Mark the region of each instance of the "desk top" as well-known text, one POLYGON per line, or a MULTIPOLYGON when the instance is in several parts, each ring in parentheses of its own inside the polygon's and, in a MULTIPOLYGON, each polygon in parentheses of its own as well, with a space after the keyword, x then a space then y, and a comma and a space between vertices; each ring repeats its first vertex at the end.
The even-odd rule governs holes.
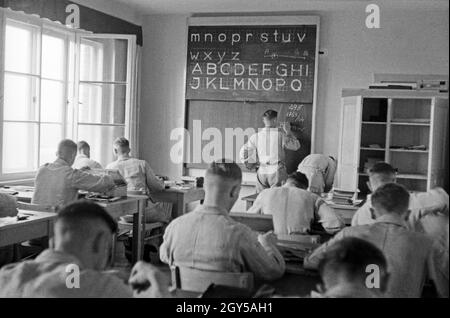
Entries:
POLYGON ((27 225, 34 223, 45 221, 56 219, 57 213, 44 212, 34 211, 23 210, 19 210, 19 215, 24 216, 28 216, 27 220, 19 220, 15 217, 8 217, 0 218, 0 230, 5 229, 10 229, 27 225))
POLYGON ((256 199, 258 195, 258 193, 254 193, 254 194, 244 197, 242 197, 242 200, 247 201, 254 202, 256 199))

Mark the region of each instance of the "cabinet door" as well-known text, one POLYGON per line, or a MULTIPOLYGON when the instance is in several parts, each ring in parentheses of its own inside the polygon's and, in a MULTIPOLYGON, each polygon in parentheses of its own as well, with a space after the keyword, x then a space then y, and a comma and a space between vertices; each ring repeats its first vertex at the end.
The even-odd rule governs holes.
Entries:
POLYGON ((446 154, 445 151, 447 146, 448 124, 448 99, 433 98, 432 105, 430 135, 430 148, 429 169, 428 190, 438 186, 443 186, 446 172, 445 169, 445 158, 446 154))
POLYGON ((338 166, 335 187, 353 191, 358 188, 358 177, 359 155, 359 151, 361 135, 361 111, 362 109, 361 96, 342 97, 341 123, 339 147, 338 166))

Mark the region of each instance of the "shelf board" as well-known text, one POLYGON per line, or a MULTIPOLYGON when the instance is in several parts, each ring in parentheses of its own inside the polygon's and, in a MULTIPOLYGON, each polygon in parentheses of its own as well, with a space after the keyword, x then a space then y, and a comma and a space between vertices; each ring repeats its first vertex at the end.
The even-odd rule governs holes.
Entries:
POLYGON ((378 148, 364 147, 360 147, 360 150, 376 151, 386 151, 386 148, 378 148))
POLYGON ((430 152, 427 150, 416 150, 400 149, 389 149, 390 152, 397 152, 414 153, 421 153, 426 154, 430 152))
POLYGON ((362 121, 362 124, 366 124, 379 125, 386 125, 387 123, 388 122, 383 122, 367 121, 362 121))
POLYGON ((424 180, 428 180, 427 175, 419 174, 398 174, 396 177, 399 179, 409 179, 424 180))
POLYGON ((430 125, 430 123, 420 122, 406 122, 408 121, 403 122, 391 121, 390 123, 391 125, 406 126, 418 126, 429 127, 430 125))
MULTIPOLYGON (((423 180, 427 180, 427 175, 419 174, 398 174, 396 177, 399 179, 408 179, 423 180)), ((359 176, 369 177, 367 173, 361 173, 360 171, 359 176)))

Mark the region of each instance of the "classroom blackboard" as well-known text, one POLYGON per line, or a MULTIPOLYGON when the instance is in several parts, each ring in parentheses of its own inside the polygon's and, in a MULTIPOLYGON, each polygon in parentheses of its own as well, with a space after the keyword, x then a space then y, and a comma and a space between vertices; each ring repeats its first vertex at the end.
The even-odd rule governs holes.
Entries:
MULTIPOLYGON (((289 121, 294 135, 300 140, 301 148, 297 151, 286 151, 286 162, 288 173, 296 170, 298 165, 303 158, 311 152, 312 104, 268 102, 211 101, 195 100, 188 102, 187 107, 186 127, 189 132, 189 138, 185 151, 185 162, 187 168, 206 168, 209 162, 223 158, 232 159, 239 163, 239 150, 247 140, 249 136, 244 136, 244 139, 239 140, 233 134, 238 128, 245 132, 249 128, 257 132, 257 128, 263 128, 262 115, 268 109, 277 110, 279 121, 289 121), (216 157, 208 155, 214 144, 221 147, 222 151, 218 153, 213 153, 216 157)), ((244 171, 248 171, 242 164, 241 166, 244 171)))
POLYGON ((308 103, 313 103, 316 55, 317 25, 231 25, 219 26, 215 25, 189 26, 188 37, 186 88, 186 99, 199 100, 224 100, 308 103))

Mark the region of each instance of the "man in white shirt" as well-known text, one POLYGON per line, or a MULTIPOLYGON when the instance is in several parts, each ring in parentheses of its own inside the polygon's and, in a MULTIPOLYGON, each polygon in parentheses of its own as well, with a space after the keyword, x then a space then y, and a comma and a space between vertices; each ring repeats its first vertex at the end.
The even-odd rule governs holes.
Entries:
POLYGON ((75 169, 81 169, 85 168, 94 169, 102 169, 102 168, 101 164, 95 161, 90 158, 90 145, 85 141, 81 141, 77 143, 78 154, 73 165, 71 166, 75 169))
MULTIPOLYGON (((383 185, 396 182, 396 170, 392 166, 387 163, 383 162, 378 162, 373 165, 368 171, 369 181, 367 185, 372 193, 373 192, 383 185)), ((370 210, 371 206, 371 197, 372 196, 368 195, 364 204, 357 210, 352 219, 351 225, 354 226, 374 223, 376 221, 372 218, 372 214, 370 210)))
POLYGON ((163 243, 160 249, 160 260, 170 265, 189 267, 205 270, 225 272, 253 272, 256 279, 271 280, 279 278, 285 273, 285 263, 283 257, 276 247, 276 236, 271 232, 260 234, 253 231, 245 225, 235 221, 229 216, 229 212, 239 196, 242 179, 242 171, 236 163, 222 160, 211 164, 205 175, 205 197, 204 204, 200 206, 194 211, 177 218, 170 223, 166 229, 163 243))
POLYGON ((117 225, 114 219, 101 207, 96 203, 85 201, 79 201, 63 208, 58 215, 54 228, 54 249, 48 249, 41 253, 36 259, 4 266, 0 271, 0 297, 10 297, 91 298, 95 298, 162 297, 168 297, 169 278, 151 265, 139 261, 132 270, 129 280, 125 282, 117 276, 111 273, 104 272, 109 262, 113 235, 117 230, 117 225))
POLYGON ((98 192, 102 193, 111 190, 115 185, 112 177, 107 175, 101 176, 97 176, 71 167, 75 159, 77 152, 77 145, 71 140, 67 139, 59 142, 57 153, 57 160, 52 163, 48 163, 40 167, 35 178, 35 189, 32 200, 33 204, 57 207, 61 207, 78 199, 78 191, 83 190, 93 192, 98 192))
POLYGON ((285 161, 285 149, 295 151, 300 148, 300 143, 292 133, 289 122, 283 123, 282 130, 277 127, 277 119, 278 113, 273 110, 268 110, 263 115, 264 128, 249 138, 248 142, 244 145, 240 151, 240 160, 250 169, 257 167, 257 181, 256 190, 259 194, 263 189, 279 186, 286 180, 287 176, 285 161))
MULTIPOLYGON (((427 192, 416 192, 410 194, 409 209, 409 213, 407 217, 409 227, 414 230, 429 235, 435 239, 446 241, 448 247, 449 201, 449 195, 441 188, 437 187, 427 192)), ((369 171, 369 188, 373 191, 388 183, 396 182, 396 170, 388 164, 383 162, 378 162, 369 171)), ((352 219, 352 226, 370 224, 374 223, 375 219, 370 211, 371 205, 371 196, 369 195, 365 203, 355 214, 352 219)))
POLYGON ((308 187, 308 180, 305 175, 299 172, 294 172, 288 176, 285 184, 281 187, 277 187, 263 190, 256 199, 253 205, 248 212, 253 213, 270 214, 273 216, 274 230, 275 234, 307 234, 311 229, 312 223, 318 223, 330 234, 335 233, 345 226, 344 222, 338 217, 333 209, 327 205, 323 199, 317 195, 306 190, 308 187))
POLYGON ((335 174, 337 166, 337 162, 335 158, 321 154, 310 154, 304 158, 298 167, 298 171, 306 175, 309 181, 309 191, 320 195, 322 193, 330 191, 333 185, 334 179, 335 174))
POLYGON ((118 137, 113 144, 113 150, 115 155, 117 156, 117 160, 107 165, 106 169, 118 170, 125 180, 127 184, 128 191, 140 191, 145 194, 146 194, 164 189, 164 181, 156 176, 148 163, 144 160, 137 159, 130 156, 130 148, 129 141, 123 137, 118 137))
MULTIPOLYGON (((107 169, 118 170, 127 183, 127 190, 131 192, 137 192, 143 194, 147 194, 151 199, 151 193, 163 190, 165 188, 163 180, 157 177, 148 163, 144 160, 135 159, 130 156, 130 148, 129 141, 123 137, 118 137, 113 144, 114 153, 117 157, 117 160, 107 165, 107 169)), ((160 202, 154 203, 149 201, 149 206, 146 210, 145 216, 146 222, 169 222, 171 218, 171 206, 167 207, 168 205, 160 202)))

